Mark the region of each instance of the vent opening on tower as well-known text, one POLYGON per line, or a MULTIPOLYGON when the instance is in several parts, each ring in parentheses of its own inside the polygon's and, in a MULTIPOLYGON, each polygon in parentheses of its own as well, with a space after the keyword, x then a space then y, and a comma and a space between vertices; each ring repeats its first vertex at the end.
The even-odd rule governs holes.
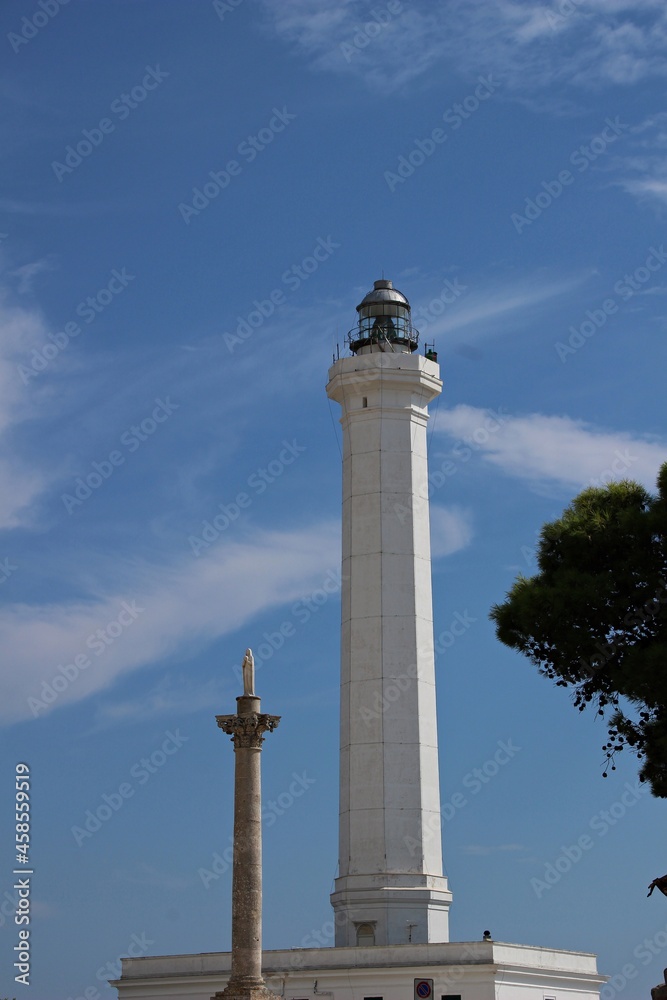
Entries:
POLYGON ((375 926, 371 923, 360 923, 356 929, 356 942, 358 947, 371 947, 375 945, 375 926))

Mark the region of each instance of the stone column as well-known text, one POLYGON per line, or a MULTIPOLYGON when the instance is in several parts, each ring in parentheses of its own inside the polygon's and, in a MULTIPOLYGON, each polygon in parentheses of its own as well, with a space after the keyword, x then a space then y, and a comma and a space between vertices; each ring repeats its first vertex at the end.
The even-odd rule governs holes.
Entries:
POLYGON ((216 716, 218 726, 233 738, 235 754, 234 826, 232 901, 232 946, 230 979, 224 991, 215 993, 215 998, 227 1000, 274 1000, 275 995, 267 989, 262 976, 262 863, 260 755, 265 732, 274 730, 281 718, 260 713, 260 698, 253 695, 245 695, 237 698, 237 715, 216 716))

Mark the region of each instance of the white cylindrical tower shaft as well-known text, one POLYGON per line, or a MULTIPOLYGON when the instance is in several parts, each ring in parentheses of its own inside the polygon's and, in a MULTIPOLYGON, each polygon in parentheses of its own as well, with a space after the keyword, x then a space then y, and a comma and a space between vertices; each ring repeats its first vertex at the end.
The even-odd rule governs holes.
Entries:
POLYGON ((413 352, 417 345, 407 301, 388 281, 381 281, 359 307, 360 321, 350 340, 353 356, 337 360, 329 371, 328 396, 341 404, 343 433, 343 487, 340 818, 339 873, 331 900, 336 913, 336 945, 416 943, 448 940, 448 909, 452 898, 442 871, 426 444, 427 406, 442 390, 437 362, 413 352))

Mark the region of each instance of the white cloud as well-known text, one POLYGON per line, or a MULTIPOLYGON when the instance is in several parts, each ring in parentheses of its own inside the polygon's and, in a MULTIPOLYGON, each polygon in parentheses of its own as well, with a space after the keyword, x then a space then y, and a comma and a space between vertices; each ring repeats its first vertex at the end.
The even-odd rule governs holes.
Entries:
POLYGON ((14 458, 7 460, 0 458, 0 528, 14 528, 26 522, 30 504, 42 491, 45 485, 45 481, 40 472, 27 470, 14 458))
POLYGON ((0 612, 3 658, 7 667, 0 681, 0 718, 7 722, 45 714, 44 710, 28 704, 29 697, 41 700, 45 682, 50 683, 80 654, 89 658, 91 666, 68 671, 73 679, 57 681, 58 693, 52 704, 54 708, 70 704, 111 686, 117 678, 181 651, 186 652, 238 628, 265 609, 294 601, 321 585, 328 571, 339 564, 339 527, 328 523, 314 525, 302 531, 256 532, 250 540, 215 545, 200 559, 191 558, 168 566, 131 566, 132 589, 103 594, 88 602, 70 601, 41 606, 13 605, 0 612), (134 619, 124 607, 135 601, 134 619), (120 621, 123 627, 108 624, 120 621))
POLYGON ((619 180, 611 182, 637 199, 643 201, 652 201, 660 207, 667 203, 667 112, 659 111, 633 127, 627 137, 628 154, 613 159, 613 169, 622 175, 619 180))
POLYGON ((546 280, 537 274, 517 281, 489 284, 479 287, 463 285, 465 291, 448 307, 447 286, 442 289, 442 297, 437 295, 431 299, 426 296, 423 305, 416 309, 413 318, 423 337, 429 340, 441 336, 450 337, 459 331, 466 330, 466 341, 476 341, 507 332, 516 332, 518 317, 522 314, 522 321, 527 322, 537 316, 542 306, 555 298, 568 294, 583 281, 585 276, 564 278, 560 280, 546 280))
POLYGON ((450 555, 468 546, 473 538, 472 516, 470 512, 462 508, 454 506, 447 507, 431 504, 430 511, 431 545, 431 554, 434 559, 450 555))
POLYGON ((18 279, 18 290, 19 294, 24 294, 32 290, 34 278, 46 271, 50 271, 54 270, 56 266, 53 258, 47 257, 35 261, 29 262, 14 269, 10 272, 10 276, 18 279))
POLYGON ((530 94, 537 88, 549 88, 555 83, 589 86, 602 83, 629 84, 667 72, 664 56, 667 45, 667 13, 661 0, 574 0, 573 4, 487 0, 481 3, 456 0, 442 6, 423 1, 402 6, 398 14, 377 30, 363 26, 376 23, 367 7, 352 0, 321 0, 315 11, 310 0, 285 0, 279 4, 264 0, 265 17, 277 34, 303 52, 314 69, 360 76, 372 87, 387 92, 419 76, 437 61, 446 61, 461 71, 476 76, 480 71, 500 73, 508 90, 530 94))
POLYGON ((30 349, 46 341, 46 324, 38 311, 9 304, 0 289, 0 528, 15 527, 22 522, 28 505, 44 487, 47 479, 41 471, 27 467, 17 454, 11 443, 12 435, 18 425, 34 415, 34 406, 27 388, 20 378, 17 363, 30 357, 30 349))
POLYGON ((647 197, 653 198, 663 203, 667 203, 667 177, 652 177, 654 178, 634 179, 629 179, 623 182, 623 186, 628 193, 640 199, 647 197))
POLYGON ((630 84, 647 77, 666 74, 667 68, 664 60, 666 15, 661 0, 582 0, 568 6, 560 3, 516 3, 509 0, 493 0, 480 4, 470 4, 463 0, 456 0, 447 8, 453 37, 459 44, 453 53, 460 65, 474 67, 484 65, 502 75, 508 88, 519 92, 551 87, 556 83, 595 86, 605 83, 630 84))
POLYGON ((237 684, 237 675, 223 667, 219 675, 206 682, 194 682, 192 678, 186 675, 173 676, 169 671, 146 693, 122 699, 107 697, 97 705, 93 728, 95 732, 126 723, 144 723, 149 719, 177 715, 181 717, 204 709, 221 702, 237 684))
POLYGON ((18 420, 24 419, 32 414, 32 407, 29 401, 29 396, 17 370, 17 359, 29 354, 31 348, 46 339, 46 326, 40 313, 36 310, 10 305, 0 291, 0 434, 4 433, 18 420))
POLYGON ((628 139, 631 151, 628 155, 616 158, 613 167, 624 175, 615 183, 638 200, 651 201, 661 207, 667 203, 667 112, 658 112, 634 127, 628 139))
POLYGON ((385 4, 372 9, 353 0, 320 0, 315 11, 311 0, 287 0, 278 4, 265 0, 264 6, 268 23, 279 36, 293 45, 308 58, 313 69, 362 77, 371 87, 385 93, 420 75, 443 54, 439 44, 441 14, 402 3, 396 15, 388 13, 385 4), (384 12, 380 20, 373 17, 373 10, 384 12))
MULTIPOLYGON (((322 313, 318 307, 298 308, 289 299, 278 315, 254 332, 252 341, 240 341, 231 354, 219 333, 196 341, 192 352, 158 350, 148 367, 141 368, 139 382, 131 349, 116 349, 112 356, 86 352, 76 340, 59 351, 49 336, 57 331, 36 306, 18 303, 9 286, 17 281, 20 289, 29 290, 30 282, 51 264, 47 259, 13 268, 6 261, 0 284, 0 529, 33 526, 41 513, 35 502, 59 481, 70 485, 77 473, 84 473, 88 457, 109 452, 108 430, 123 407, 128 411, 128 426, 137 415, 137 387, 139 383, 151 405, 155 395, 166 395, 164 387, 177 380, 180 399, 190 394, 198 399, 197 415, 183 408, 178 417, 184 426, 188 419, 199 421, 192 431, 193 445, 181 461, 180 478, 188 476, 188 461, 193 475, 201 478, 207 463, 218 467, 221 455, 196 448, 200 425, 220 419, 221 410, 233 413, 239 399, 246 396, 245 379, 251 376, 257 393, 293 392, 295 383, 312 383, 312 371, 321 372, 326 349, 311 336, 314 316, 319 323, 322 313), (43 448, 40 431, 48 420, 53 427, 84 402, 88 407, 86 420, 80 427, 76 456, 66 445, 62 450, 43 448), (290 357, 290 378, 276 380, 275 364, 258 364, 258 355, 263 356, 259 345, 274 343, 277 336, 286 347, 285 357, 290 357), (220 394, 220 363, 230 376, 224 393, 220 394), (25 457, 27 444, 30 450, 30 463, 25 457), (86 379, 72 379, 85 371, 86 379)), ((221 448, 232 447, 231 420, 221 448)), ((338 315, 336 303, 329 303, 328 315, 338 315)))
POLYGON ((621 432, 608 431, 569 417, 534 414, 523 416, 504 415, 501 423, 496 420, 489 421, 485 410, 460 404, 451 410, 439 413, 436 433, 445 433, 456 439, 463 439, 488 462, 498 467, 507 474, 537 484, 550 482, 571 490, 625 478, 641 481, 648 489, 655 489, 656 476, 661 463, 667 460, 667 444, 621 432))

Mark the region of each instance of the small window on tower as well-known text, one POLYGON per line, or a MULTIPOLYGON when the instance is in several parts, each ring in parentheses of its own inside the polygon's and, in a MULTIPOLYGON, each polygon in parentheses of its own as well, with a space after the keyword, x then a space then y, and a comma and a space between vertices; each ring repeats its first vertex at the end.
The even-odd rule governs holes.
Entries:
MULTIPOLYGON (((372 947, 375 943, 375 935, 374 926, 369 923, 362 923, 357 926, 357 947, 372 947)), ((364 1000, 381 1000, 381 998, 364 998, 364 1000)))
POLYGON ((362 406, 363 408, 367 408, 368 406, 368 401, 367 397, 362 397, 362 406))

